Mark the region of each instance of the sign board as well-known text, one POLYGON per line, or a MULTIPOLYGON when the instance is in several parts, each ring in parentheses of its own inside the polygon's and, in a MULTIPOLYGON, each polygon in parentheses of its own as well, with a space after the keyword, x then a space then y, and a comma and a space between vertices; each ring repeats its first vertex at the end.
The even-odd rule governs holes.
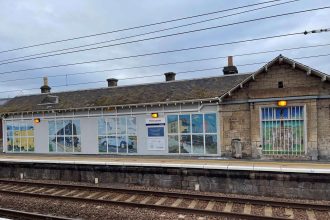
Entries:
POLYGON ((154 137, 152 138, 148 138, 147 141, 148 150, 165 150, 165 141, 164 137, 154 137))
POLYGON ((165 118, 148 118, 146 119, 147 133, 147 146, 148 150, 165 150, 165 139, 164 135, 165 123, 165 118))
POLYGON ((158 126, 156 127, 148 127, 148 137, 164 137, 164 126, 158 126))
POLYGON ((165 125, 165 118, 147 118, 146 121, 146 126, 162 125, 165 125))

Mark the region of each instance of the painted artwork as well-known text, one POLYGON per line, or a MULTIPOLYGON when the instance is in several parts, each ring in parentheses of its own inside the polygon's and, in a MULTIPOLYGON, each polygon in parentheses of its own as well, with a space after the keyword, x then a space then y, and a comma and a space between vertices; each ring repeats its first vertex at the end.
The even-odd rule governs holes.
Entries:
POLYGON ((98 144, 100 153, 137 153, 137 146, 136 123, 136 117, 129 117, 123 116, 121 117, 102 117, 98 119, 98 144))
POLYGON ((52 152, 81 152, 80 131, 80 121, 78 120, 58 120, 54 121, 49 121, 49 151, 52 152))
POLYGON ((217 128, 217 118, 216 113, 208 113, 204 114, 200 113, 201 114, 193 114, 171 115, 167 115, 168 137, 168 152, 171 153, 194 154, 217 154, 218 139, 217 128))
POLYGON ((303 154, 305 150, 304 145, 304 128, 303 111, 303 107, 288 107, 284 108, 262 108, 262 126, 263 148, 263 153, 268 154, 293 154, 291 155, 303 154))
POLYGON ((7 130, 7 150, 13 152, 32 152, 35 150, 34 137, 34 129, 33 122, 31 121, 14 121, 10 122, 7 122, 6 128, 7 130))

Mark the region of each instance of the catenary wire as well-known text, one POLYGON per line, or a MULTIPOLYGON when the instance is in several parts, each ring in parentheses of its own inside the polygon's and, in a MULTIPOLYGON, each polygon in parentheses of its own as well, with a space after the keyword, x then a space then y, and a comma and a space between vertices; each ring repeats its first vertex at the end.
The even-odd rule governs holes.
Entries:
MULTIPOLYGON (((65 87, 75 85, 84 85, 89 84, 104 83, 104 79, 103 81, 93 81, 78 83, 58 85, 51 86, 56 88, 59 87, 65 87)), ((175 73, 177 74, 189 73, 193 72, 206 71, 211 70, 222 69, 224 66, 220 67, 210 68, 205 69, 191 70, 179 72, 175 73)), ((319 55, 315 55, 299 57, 291 58, 295 60, 303 59, 307 59, 321 57, 330 56, 330 54, 317 54, 319 55)), ((121 80, 127 80, 132 79, 145 78, 159 76, 163 76, 163 74, 156 74, 152 75, 143 76, 135 77, 131 77, 118 79, 121 80)), ((16 92, 25 91, 36 90, 41 88, 29 88, 27 89, 20 89, 14 90, 0 91, 0 93, 16 92)), ((259 62, 251 63, 236 65, 237 66, 247 66, 251 65, 264 64, 268 62, 269 61, 265 61, 263 62, 259 62)))
POLYGON ((121 40, 138 37, 147 35, 166 31, 175 29, 189 26, 207 22, 229 17, 259 10, 285 4, 294 3, 292 2, 302 1, 300 0, 292 0, 290 1, 284 2, 266 6, 261 7, 244 11, 227 15, 209 19, 177 26, 148 32, 143 33, 124 37, 93 43, 78 46, 61 49, 55 50, 39 53, 28 55, 17 57, 12 58, 8 59, 0 60, 0 65, 5 62, 8 61, 16 60, 25 58, 38 56, 46 54, 53 53, 70 50, 86 47, 91 46, 107 43, 121 40))
POLYGON ((71 51, 52 54, 22 59, 0 63, 0 65, 5 65, 29 60, 33 60, 43 58, 56 56, 75 53, 80 52, 93 50, 123 45, 135 43, 152 40, 164 38, 181 35, 186 34, 194 33, 208 30, 226 27, 241 24, 252 22, 269 19, 285 16, 297 14, 304 13, 321 10, 328 9, 330 8, 330 6, 325 6, 323 7, 322 7, 310 9, 298 11, 286 13, 274 15, 258 18, 242 21, 225 24, 198 29, 180 32, 158 36, 141 39, 134 40, 130 41, 106 45, 94 47, 83 49, 75 50, 71 51))
MULTIPOLYGON (((163 63, 146 65, 129 67, 122 68, 108 69, 95 71, 81 72, 74 73, 60 74, 52 75, 48 76, 49 78, 58 77, 64 77, 76 75, 81 75, 95 73, 109 72, 114 71, 125 70, 136 69, 152 67, 163 66, 177 64, 189 63, 220 59, 222 58, 226 58, 228 56, 216 56, 218 57, 213 57, 197 59, 180 61, 174 62, 163 63)), ((239 54, 235 54, 231 56, 235 56, 233 57, 247 56, 263 54, 276 52, 287 51, 305 49, 311 48, 322 47, 330 46, 330 42, 326 44, 321 44, 305 46, 293 47, 289 48, 285 48, 270 50, 255 52, 239 54)), ((0 82, 1 83, 11 82, 16 81, 21 81, 35 79, 40 79, 44 77, 28 77, 26 78, 20 78, 5 80, 0 82)))
POLYGON ((112 58, 96 60, 88 61, 73 63, 63 64, 48 66, 32 68, 15 70, 10 71, 0 72, 0 75, 19 72, 24 72, 33 70, 37 70, 54 68, 70 66, 100 62, 115 60, 133 58, 146 56, 177 52, 184 51, 192 50, 211 47, 229 45, 233 44, 250 42, 262 40, 278 38, 283 37, 299 35, 304 34, 304 35, 309 34, 321 33, 326 32, 330 30, 330 27, 325 29, 316 30, 310 31, 298 32, 286 34, 276 35, 258 38, 249 39, 237 41, 215 44, 185 48, 172 50, 156 52, 128 56, 112 58))
POLYGON ((26 49, 28 48, 41 46, 58 43, 87 38, 115 33, 125 31, 142 28, 158 25, 168 23, 184 20, 215 14, 234 10, 251 7, 259 5, 266 4, 274 2, 283 1, 281 0, 273 0, 269 1, 262 2, 231 8, 216 11, 212 12, 204 13, 196 15, 179 18, 163 21, 148 24, 131 27, 127 28, 119 29, 111 31, 104 32, 93 34, 76 37, 53 41, 42 43, 31 45, 0 51, 0 53, 4 53, 19 50, 26 49))

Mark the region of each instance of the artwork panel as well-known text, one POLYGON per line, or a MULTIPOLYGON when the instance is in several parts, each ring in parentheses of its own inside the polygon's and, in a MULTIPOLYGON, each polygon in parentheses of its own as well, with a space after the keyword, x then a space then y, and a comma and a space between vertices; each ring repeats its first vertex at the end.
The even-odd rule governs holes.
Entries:
POLYGON ((7 136, 14 136, 14 132, 13 125, 12 123, 7 123, 6 128, 7 132, 7 136))
POLYGON ((64 152, 65 150, 65 140, 64 136, 56 136, 54 142, 56 141, 57 143, 57 152, 64 152))
POLYGON ((106 124, 107 126, 105 119, 106 118, 101 117, 103 118, 98 118, 98 135, 106 135, 106 124))
POLYGON ((117 147, 118 149, 117 145, 118 147, 117 141, 118 141, 116 136, 109 136, 107 140, 108 140, 108 153, 117 153, 117 147))
POLYGON ((209 113, 204 115, 205 132, 208 133, 217 133, 217 120, 216 113, 209 113))
POLYGON ((128 136, 128 153, 137 153, 137 136, 128 136))
POLYGON ((98 139, 98 148, 100 153, 106 153, 107 151, 107 144, 108 146, 107 141, 107 137, 105 136, 99 136, 98 139))
POLYGON ((7 150, 11 152, 12 150, 13 152, 14 141, 13 136, 7 136, 7 150))
POLYGON ((20 139, 21 143, 21 147, 20 148, 21 152, 27 152, 28 150, 28 138, 24 137, 21 137, 20 139))
POLYGON ((27 128, 26 123, 22 122, 21 121, 20 125, 19 134, 20 132, 19 136, 23 137, 21 136, 27 136, 27 128))
POLYGON ((136 127, 136 117, 127 117, 127 134, 131 134, 136 135, 137 132, 136 127))
POLYGON ((56 137, 54 136, 49 136, 49 152, 56 152, 57 151, 56 148, 56 137))
POLYGON ((73 152, 73 145, 74 147, 73 142, 73 137, 65 137, 65 152, 73 152))
POLYGON ((179 115, 179 132, 182 133, 190 133, 191 126, 190 123, 190 115, 186 114, 184 115, 179 115))
POLYGON ((64 127, 65 135, 72 135, 73 129, 73 127, 72 120, 64 120, 64 127))
POLYGON ((80 120, 72 120, 73 131, 73 135, 80 135, 81 133, 80 124, 80 120))
POLYGON ((203 133, 203 114, 192 114, 192 133, 203 133))
POLYGON ((191 153, 191 136, 189 135, 181 135, 180 138, 180 153, 191 153))
POLYGON ((127 145, 128 147, 126 136, 119 136, 118 138, 117 136, 118 151, 118 153, 127 153, 127 145))
POLYGON ((217 154, 217 135, 205 135, 205 148, 206 154, 217 154))
POLYGON ((169 135, 168 138, 168 149, 169 153, 179 153, 179 146, 178 135, 169 135))
POLYGON ((126 117, 118 117, 117 120, 117 134, 126 134, 126 117))
POLYGON ((204 154, 204 136, 202 135, 192 135, 192 144, 193 150, 191 151, 195 154, 204 154))
POLYGON ((167 118, 168 133, 170 134, 171 133, 176 133, 174 134, 178 133, 178 115, 168 115, 167 118))
POLYGON ((56 135, 56 128, 55 121, 48 121, 48 126, 49 134, 50 136, 55 135, 56 135))
POLYGON ((116 126, 117 121, 116 123, 116 118, 107 118, 106 121, 107 131, 107 135, 115 135, 116 133, 116 127, 117 125, 116 126))
POLYGON ((62 120, 57 120, 56 123, 56 135, 64 135, 64 121, 62 120))
POLYGON ((13 151, 16 152, 20 152, 20 137, 14 136, 14 147, 13 151))

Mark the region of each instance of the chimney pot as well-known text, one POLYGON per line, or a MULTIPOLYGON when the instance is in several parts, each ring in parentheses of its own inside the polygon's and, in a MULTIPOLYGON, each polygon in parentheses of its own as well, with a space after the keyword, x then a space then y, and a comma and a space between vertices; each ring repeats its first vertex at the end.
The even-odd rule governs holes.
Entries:
POLYGON ((49 87, 48 82, 48 77, 43 77, 43 82, 44 82, 43 86, 40 87, 41 91, 41 93, 50 93, 51 89, 51 87, 49 87))
POLYGON ((165 76, 166 81, 174 81, 175 79, 175 75, 177 75, 173 72, 168 72, 164 74, 165 76))
POLYGON ((237 68, 238 67, 234 66, 233 61, 233 56, 228 56, 228 65, 223 68, 223 72, 225 76, 226 75, 237 74, 238 72, 237 68))
POLYGON ((228 56, 228 66, 233 66, 233 56, 228 56))
POLYGON ((117 86, 118 79, 113 78, 109 78, 108 80, 107 78, 108 86, 109 87, 113 87, 117 86))

